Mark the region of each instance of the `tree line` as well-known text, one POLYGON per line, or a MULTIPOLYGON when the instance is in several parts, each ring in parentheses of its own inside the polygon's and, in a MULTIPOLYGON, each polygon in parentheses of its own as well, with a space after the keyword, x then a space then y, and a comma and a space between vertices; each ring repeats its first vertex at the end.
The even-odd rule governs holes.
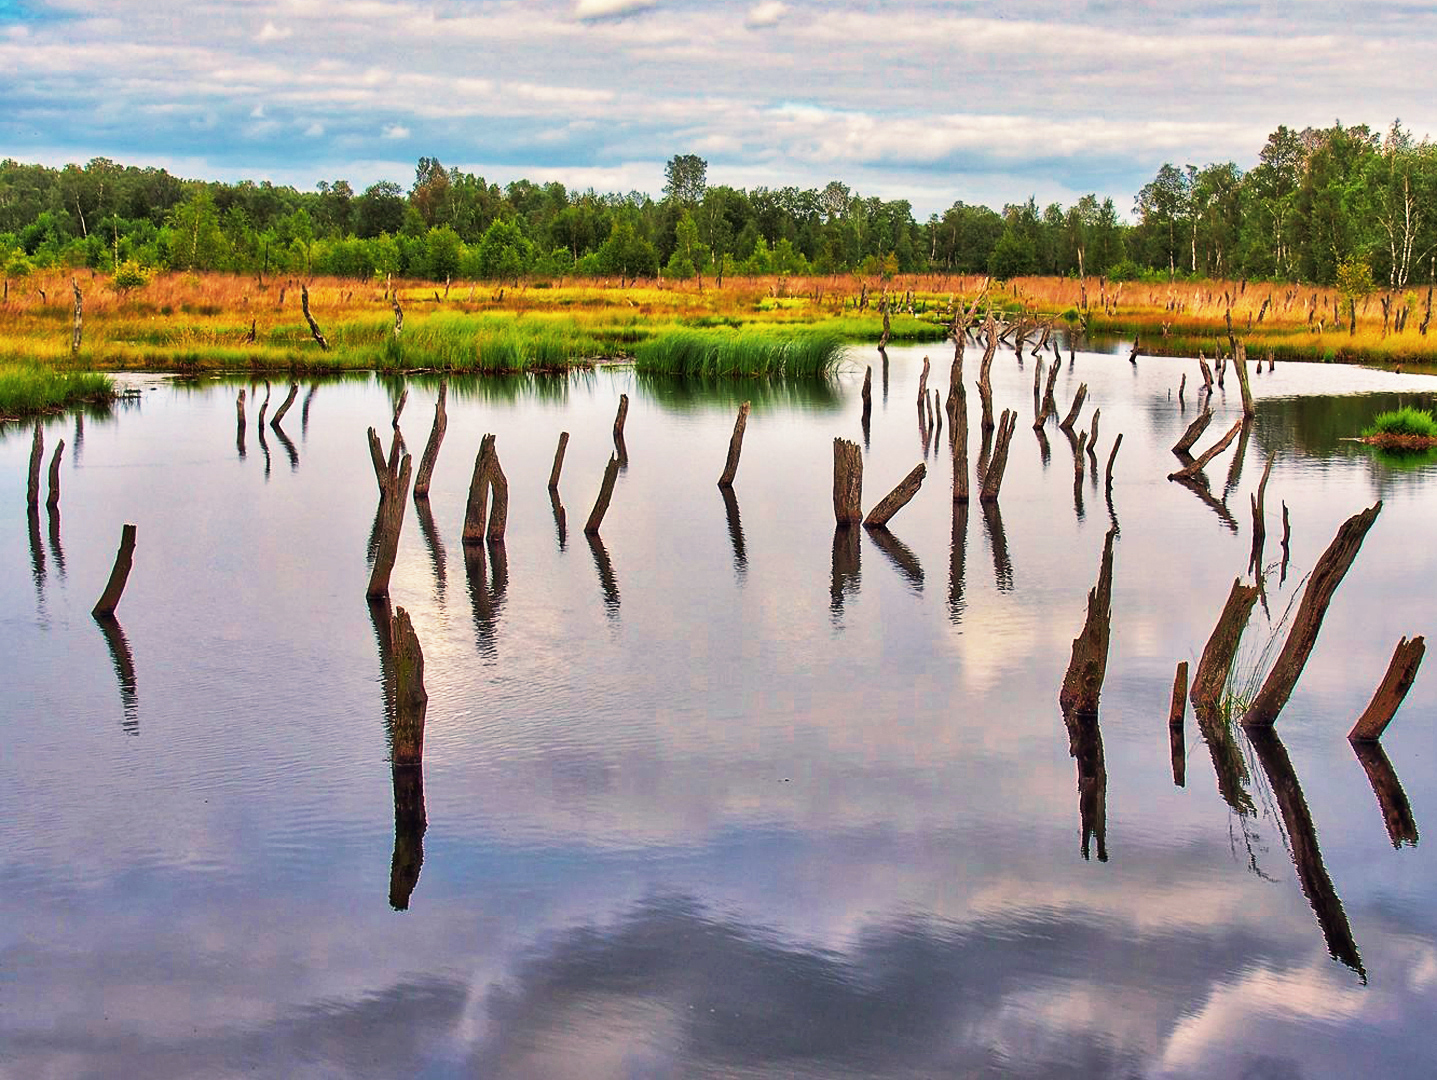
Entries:
POLYGON ((836 179, 821 189, 710 186, 704 159, 678 154, 666 164, 663 195, 601 193, 521 180, 501 186, 428 157, 419 158, 411 187, 383 180, 357 192, 346 180, 321 181, 311 193, 251 180, 230 183, 183 180, 162 169, 123 166, 103 157, 57 169, 8 159, 0 163, 0 272, 11 280, 52 265, 141 274, 149 269, 375 277, 510 279, 592 275, 623 278, 830 273, 982 273, 1004 278, 1027 275, 1105 275, 1115 280, 1236 277, 1330 284, 1365 279, 1398 290, 1437 277, 1437 149, 1394 122, 1384 135, 1365 126, 1273 131, 1246 173, 1233 162, 1163 167, 1135 196, 1131 224, 1121 219, 1112 200, 1086 194, 1069 207, 1027 200, 998 210, 960 202, 917 223, 909 201, 864 197, 836 179))

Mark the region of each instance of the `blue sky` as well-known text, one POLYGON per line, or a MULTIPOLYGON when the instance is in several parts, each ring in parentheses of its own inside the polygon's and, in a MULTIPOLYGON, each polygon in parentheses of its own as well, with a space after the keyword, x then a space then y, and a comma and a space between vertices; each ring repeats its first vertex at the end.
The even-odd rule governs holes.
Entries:
POLYGON ((911 200, 919 220, 955 202, 1070 201, 1089 190, 1113 197, 1122 213, 1160 164, 1233 160, 1246 169, 1274 127, 1358 123, 1384 128, 1397 116, 1420 136, 1436 131, 1437 3, 1284 2, 836 2, 803 0, 0 0, 0 156, 57 164, 103 156, 206 178, 267 178, 305 188, 343 177, 359 188, 381 178, 410 186, 418 156, 429 155, 502 183, 521 177, 603 190, 660 192, 665 161, 676 152, 706 157, 711 184, 817 187, 838 178, 863 194, 911 200))

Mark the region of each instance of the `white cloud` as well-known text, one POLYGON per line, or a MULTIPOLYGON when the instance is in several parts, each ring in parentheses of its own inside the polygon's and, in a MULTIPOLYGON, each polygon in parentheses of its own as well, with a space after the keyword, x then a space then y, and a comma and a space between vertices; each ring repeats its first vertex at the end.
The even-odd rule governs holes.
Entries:
POLYGON ((325 129, 324 125, 318 122, 313 122, 306 127, 303 133, 305 137, 312 138, 317 138, 322 137, 325 133, 325 129))
POLYGON ((382 137, 391 140, 402 140, 410 137, 411 132, 408 127, 398 124, 389 124, 384 127, 382 131, 382 137))
POLYGON ((257 35, 256 40, 263 42, 268 42, 282 40, 292 36, 293 30, 289 27, 279 28, 271 21, 266 21, 257 35))
POLYGON ((260 103, 255 106, 249 114, 252 119, 261 119, 265 118, 265 109, 263 103, 260 103))
POLYGON ((577 0, 574 11, 575 17, 582 20, 604 19, 633 13, 657 6, 658 0, 577 0))
POLYGON ((760 28, 776 25, 788 12, 788 6, 780 0, 766 0, 751 8, 746 19, 746 25, 751 28, 760 28))

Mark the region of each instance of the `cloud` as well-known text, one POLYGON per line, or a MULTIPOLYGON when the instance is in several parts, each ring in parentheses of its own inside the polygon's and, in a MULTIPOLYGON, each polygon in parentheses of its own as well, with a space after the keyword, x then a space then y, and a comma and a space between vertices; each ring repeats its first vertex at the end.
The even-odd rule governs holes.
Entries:
POLYGON ((317 138, 322 137, 325 133, 325 129, 324 125, 318 122, 313 122, 305 128, 303 134, 309 138, 317 138))
POLYGON ((788 6, 780 0, 766 0, 751 8, 744 24, 750 28, 761 28, 776 25, 789 11, 788 6))
POLYGON ((411 132, 408 127, 398 124, 389 124, 384 127, 382 131, 382 137, 391 140, 402 140, 410 137, 411 132))
POLYGON ((658 0, 577 0, 574 11, 575 17, 581 20, 596 20, 617 17, 639 12, 657 6, 658 0))
POLYGON ((256 40, 260 42, 269 42, 283 40, 289 37, 294 33, 291 27, 279 28, 271 21, 266 21, 256 36, 256 40))

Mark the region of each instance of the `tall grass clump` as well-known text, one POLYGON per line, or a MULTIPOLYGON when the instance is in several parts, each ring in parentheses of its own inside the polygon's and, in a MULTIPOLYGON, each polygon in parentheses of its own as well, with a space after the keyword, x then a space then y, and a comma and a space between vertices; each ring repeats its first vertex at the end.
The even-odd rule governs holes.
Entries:
POLYGON ((811 332, 780 336, 756 331, 706 331, 678 330, 657 335, 635 346, 636 370, 647 373, 692 376, 745 376, 820 377, 833 373, 842 355, 843 343, 837 335, 811 332))
POLYGON ((1363 436, 1390 435, 1413 436, 1431 438, 1437 438, 1437 421, 1431 412, 1408 406, 1404 406, 1396 410, 1385 411, 1378 414, 1370 425, 1362 431, 1363 436))
POLYGON ((0 417, 17 418, 65 408, 80 404, 108 401, 115 396, 109 377, 93 372, 62 373, 37 364, 0 364, 0 417))

